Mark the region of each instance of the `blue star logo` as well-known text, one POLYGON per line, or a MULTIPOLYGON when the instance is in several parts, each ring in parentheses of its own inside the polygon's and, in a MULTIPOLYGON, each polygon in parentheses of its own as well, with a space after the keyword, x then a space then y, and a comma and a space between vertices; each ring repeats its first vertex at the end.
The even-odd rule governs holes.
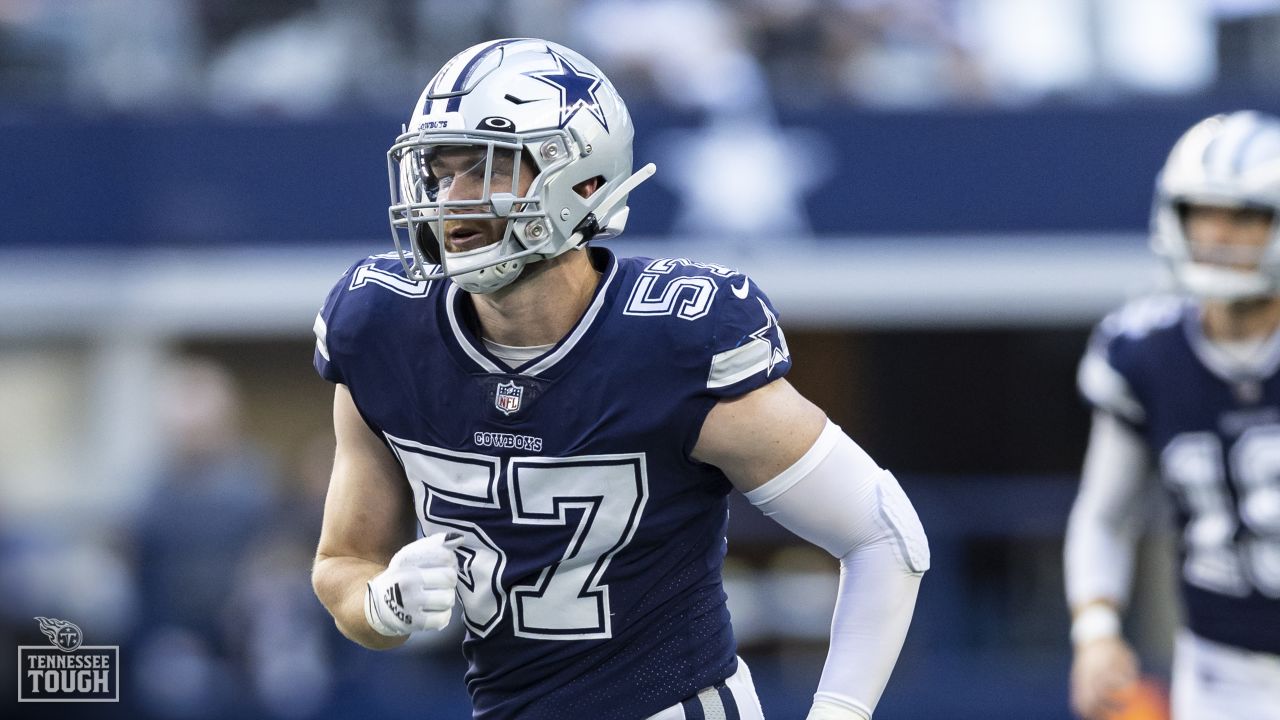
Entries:
POLYGON ((595 94, 602 84, 602 78, 579 70, 567 59, 548 47, 547 52, 555 62, 557 67, 553 70, 525 73, 526 75, 556 88, 560 97, 560 128, 564 127, 579 110, 585 109, 598 120, 608 133, 609 128, 603 111, 595 94))

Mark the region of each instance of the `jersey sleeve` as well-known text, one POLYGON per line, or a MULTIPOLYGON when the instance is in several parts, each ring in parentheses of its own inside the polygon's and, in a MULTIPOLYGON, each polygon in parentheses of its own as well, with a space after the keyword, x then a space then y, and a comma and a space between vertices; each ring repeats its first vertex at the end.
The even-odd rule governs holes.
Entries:
POLYGON ((348 287, 349 279, 355 264, 342 275, 331 289, 314 321, 313 330, 316 339, 313 364, 319 375, 329 382, 347 384, 340 366, 338 349, 331 346, 335 339, 329 329, 340 323, 339 314, 339 307, 348 287))
POLYGON ((1118 315, 1112 315, 1102 321, 1095 329, 1091 337, 1077 374, 1077 385, 1082 396, 1092 407, 1109 413, 1134 429, 1143 428, 1147 415, 1146 409, 1134 389, 1134 375, 1136 371, 1126 337, 1120 328, 1121 323, 1118 315))
POLYGON ((706 390, 713 396, 722 398, 742 395, 785 375, 791 367, 791 359, 784 333, 778 322, 778 313, 763 291, 746 275, 738 274, 723 280, 713 314, 715 326, 706 374, 706 390))

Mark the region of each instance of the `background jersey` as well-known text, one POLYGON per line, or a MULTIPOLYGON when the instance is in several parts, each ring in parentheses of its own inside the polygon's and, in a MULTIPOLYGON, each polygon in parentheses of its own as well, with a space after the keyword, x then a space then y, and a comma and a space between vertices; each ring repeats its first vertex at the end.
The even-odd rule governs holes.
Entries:
POLYGON ((1175 500, 1182 532, 1182 587, 1189 628, 1201 637, 1238 647, 1280 654, 1280 372, 1280 334, 1272 338, 1247 368, 1211 344, 1203 334, 1198 306, 1189 300, 1166 297, 1136 301, 1105 319, 1097 329, 1080 369, 1082 394, 1095 406, 1113 413, 1143 435, 1157 460, 1163 484, 1175 500))
POLYGON ((467 632, 463 650, 470 664, 466 678, 477 718, 636 718, 655 713, 734 673, 736 648, 721 582, 730 483, 718 469, 689 459, 704 418, 718 399, 745 393, 785 374, 790 356, 772 305, 749 278, 723 267, 677 259, 617 258, 597 247, 590 251, 603 280, 579 324, 547 353, 512 370, 483 347, 469 297, 450 281, 411 282, 394 255, 369 258, 352 266, 334 288, 317 319, 316 368, 326 379, 345 384, 366 421, 398 458, 411 485, 423 532, 463 532, 458 590, 467 632))

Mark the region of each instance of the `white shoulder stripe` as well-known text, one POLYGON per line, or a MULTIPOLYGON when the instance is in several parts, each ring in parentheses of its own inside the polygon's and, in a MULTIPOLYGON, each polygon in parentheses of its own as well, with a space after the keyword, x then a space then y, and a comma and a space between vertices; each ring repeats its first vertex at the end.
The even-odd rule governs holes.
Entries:
POLYGON ((714 355, 711 362, 706 388, 713 389, 728 386, 752 376, 757 373, 769 370, 772 364, 773 346, 767 341, 756 337, 746 344, 714 355))
POLYGON ((1077 381, 1082 394, 1092 403, 1101 408, 1111 411, 1132 422, 1143 422, 1146 418, 1145 410, 1133 392, 1126 379, 1101 356, 1096 352, 1090 352, 1085 355, 1078 372, 1077 381))
POLYGON ((313 324, 313 330, 316 337, 316 349, 326 361, 330 361, 330 357, 327 345, 327 326, 321 314, 318 313, 313 324))
POLYGON ((1122 335, 1132 338, 1141 338, 1153 332, 1173 325, 1180 322, 1187 307, 1187 299, 1172 295, 1154 295, 1134 300, 1104 318, 1102 328, 1105 333, 1115 336, 1122 335))

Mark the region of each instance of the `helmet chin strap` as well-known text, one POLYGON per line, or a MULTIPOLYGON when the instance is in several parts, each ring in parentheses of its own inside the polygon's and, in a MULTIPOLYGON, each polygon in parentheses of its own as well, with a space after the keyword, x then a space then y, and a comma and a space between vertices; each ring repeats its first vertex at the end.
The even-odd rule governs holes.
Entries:
POLYGON ((1177 269, 1177 280, 1189 291, 1196 296, 1207 299, 1229 301, 1250 299, 1270 295, 1276 292, 1275 283, 1263 273, 1256 271, 1245 271, 1202 263, 1188 263, 1177 269))
POLYGON ((502 251, 506 241, 501 240, 488 246, 458 253, 445 252, 445 258, 448 262, 454 282, 467 292, 482 294, 493 292, 510 283, 519 275, 527 259, 521 258, 496 263, 492 262, 503 255, 502 251))
MULTIPOLYGON (((648 163, 635 172, 608 195, 591 211, 599 218, 606 218, 609 211, 631 191, 656 173, 656 164, 648 163)), ((575 231, 569 238, 568 247, 577 247, 585 240, 581 231, 575 231)))

